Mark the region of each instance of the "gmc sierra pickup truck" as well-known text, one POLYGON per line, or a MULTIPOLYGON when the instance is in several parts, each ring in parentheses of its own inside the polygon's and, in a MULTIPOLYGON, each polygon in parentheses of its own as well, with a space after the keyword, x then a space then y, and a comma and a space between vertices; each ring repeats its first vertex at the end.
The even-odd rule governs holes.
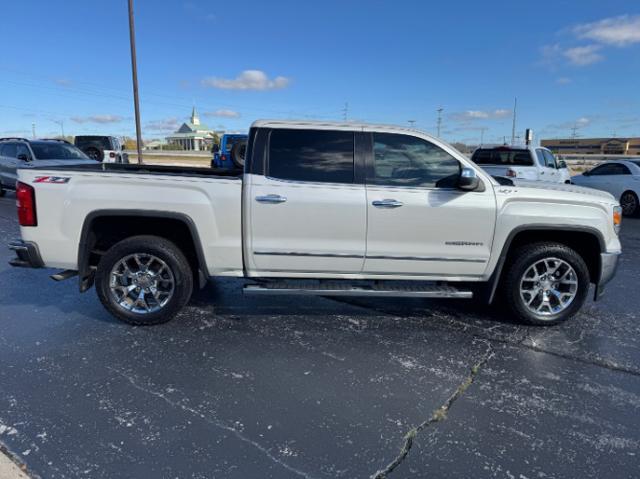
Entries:
POLYGON ((188 302, 194 288, 215 277, 246 277, 245 293, 469 298, 490 302, 499 295, 518 319, 530 324, 556 324, 574 315, 582 306, 593 282, 596 299, 614 274, 621 248, 618 236, 621 219, 621 207, 610 194, 580 187, 495 179, 449 145, 429 135, 407 128, 348 123, 258 121, 250 128, 244 172, 143 165, 97 164, 20 169, 17 187, 17 205, 22 239, 9 245, 17 254, 11 265, 63 269, 51 278, 59 280, 78 275, 81 293, 95 284, 100 301, 117 318, 136 325, 159 324, 175 316, 188 302))

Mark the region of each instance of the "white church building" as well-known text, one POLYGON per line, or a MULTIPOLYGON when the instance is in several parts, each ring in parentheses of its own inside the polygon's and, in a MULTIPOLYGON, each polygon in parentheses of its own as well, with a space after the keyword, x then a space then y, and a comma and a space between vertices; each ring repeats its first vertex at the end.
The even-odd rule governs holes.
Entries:
POLYGON ((180 145, 184 150, 200 151, 209 149, 213 143, 214 131, 210 130, 207 126, 201 123, 195 107, 193 108, 190 121, 183 123, 179 129, 170 136, 165 137, 168 143, 180 145))

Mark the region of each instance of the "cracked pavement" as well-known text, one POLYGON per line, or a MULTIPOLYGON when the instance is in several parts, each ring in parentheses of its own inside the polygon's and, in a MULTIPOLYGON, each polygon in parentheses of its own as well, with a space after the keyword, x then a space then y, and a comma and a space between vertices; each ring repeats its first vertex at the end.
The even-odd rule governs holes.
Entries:
MULTIPOLYGON (((412 299, 342 299, 283 297, 242 297, 240 280, 218 281, 199 292, 184 313, 171 323, 153 328, 135 328, 116 322, 102 309, 93 290, 80 296, 75 280, 55 284, 44 271, 13 269, 6 264, 11 252, 0 248, 0 443, 33 477, 54 478, 186 477, 195 478, 370 478, 400 458, 409 431, 416 431, 406 455, 384 477, 494 477, 498 478, 637 477, 640 469, 640 300, 637 293, 640 276, 640 220, 630 219, 623 226, 624 253, 618 274, 600 303, 589 302, 583 312, 571 322, 554 328, 523 327, 510 321, 506 313, 465 301, 432 301, 412 299)), ((16 237, 15 197, 0 198, 0 244, 16 237)))

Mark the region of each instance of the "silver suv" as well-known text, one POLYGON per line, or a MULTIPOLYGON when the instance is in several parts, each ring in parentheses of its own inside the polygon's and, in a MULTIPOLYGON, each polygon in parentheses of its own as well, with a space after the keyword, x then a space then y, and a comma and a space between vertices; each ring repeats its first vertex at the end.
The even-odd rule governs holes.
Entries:
POLYGON ((76 164, 96 163, 81 151, 71 144, 63 140, 50 139, 36 140, 29 140, 22 138, 0 138, 0 196, 4 196, 6 189, 14 190, 17 179, 17 169, 38 166, 58 166, 76 164))

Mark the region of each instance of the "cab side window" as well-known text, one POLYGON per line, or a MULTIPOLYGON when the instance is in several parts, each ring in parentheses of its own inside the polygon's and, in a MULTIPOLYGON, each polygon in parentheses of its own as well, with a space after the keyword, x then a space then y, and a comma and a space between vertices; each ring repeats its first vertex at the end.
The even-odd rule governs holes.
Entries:
POLYGON ((268 162, 268 176, 278 179, 306 182, 335 183, 354 183, 354 133, 347 131, 332 131, 314 130, 284 129, 272 131, 269 139, 268 162))
POLYGON ((11 158, 17 158, 17 145, 14 143, 7 143, 3 145, 2 153, 2 157, 3 156, 11 158))
POLYGON ((27 146, 23 144, 19 144, 17 145, 16 146, 16 158, 20 156, 21 155, 25 155, 27 158, 31 159, 31 154, 27 146))
POLYGON ((461 165, 455 158, 439 147, 423 139, 400 134, 380 133, 373 133, 374 150, 373 167, 369 172, 367 182, 379 185, 417 187, 435 188, 433 187, 454 188, 460 173, 461 165))
POLYGON ((545 167, 546 165, 546 161, 543 150, 537 149, 536 148, 536 153, 537 159, 539 166, 545 167))
POLYGON ((550 152, 546 150, 542 150, 543 152, 544 157, 546 161, 546 166, 550 168, 557 169, 556 163, 554 155, 550 152))

